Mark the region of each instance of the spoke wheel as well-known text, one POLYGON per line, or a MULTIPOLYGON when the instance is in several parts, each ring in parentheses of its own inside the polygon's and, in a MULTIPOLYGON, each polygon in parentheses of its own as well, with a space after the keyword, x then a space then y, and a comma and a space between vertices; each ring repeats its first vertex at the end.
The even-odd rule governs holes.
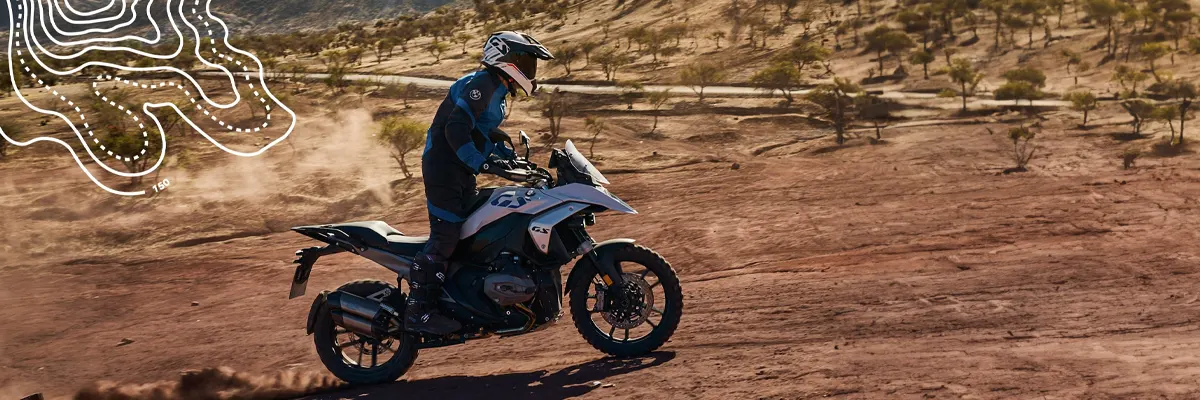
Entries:
MULTIPOLYGON (((395 381, 413 365, 417 355, 414 338, 406 334, 399 337, 390 337, 377 339, 355 333, 334 323, 331 311, 326 308, 318 314, 314 329, 314 341, 319 357, 327 369, 340 379, 352 384, 371 384, 395 381)), ((337 289, 363 297, 367 297, 386 288, 397 290, 396 287, 386 282, 374 280, 362 280, 348 283, 337 289)))
POLYGON ((588 281, 575 282, 571 290, 571 301, 572 316, 577 328, 587 341, 599 350, 614 356, 634 356, 643 355, 656 349, 668 340, 678 325, 682 312, 682 295, 677 276, 669 263, 655 252, 644 247, 632 245, 615 250, 614 257, 622 272, 623 284, 619 287, 607 288, 597 273, 588 281))

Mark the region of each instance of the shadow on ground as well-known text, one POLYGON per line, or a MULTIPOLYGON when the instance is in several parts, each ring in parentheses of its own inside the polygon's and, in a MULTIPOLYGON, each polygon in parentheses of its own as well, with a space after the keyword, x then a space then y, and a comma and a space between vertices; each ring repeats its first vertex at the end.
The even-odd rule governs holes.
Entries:
POLYGON ((447 376, 415 381, 403 381, 382 385, 355 387, 304 398, 308 400, 362 399, 385 399, 410 398, 415 399, 436 398, 440 400, 473 399, 484 397, 491 399, 558 399, 580 396, 603 387, 592 385, 593 381, 603 381, 608 378, 664 364, 675 358, 675 352, 657 352, 645 356, 624 359, 606 358, 567 367, 553 373, 546 371, 521 372, 481 376, 447 376))

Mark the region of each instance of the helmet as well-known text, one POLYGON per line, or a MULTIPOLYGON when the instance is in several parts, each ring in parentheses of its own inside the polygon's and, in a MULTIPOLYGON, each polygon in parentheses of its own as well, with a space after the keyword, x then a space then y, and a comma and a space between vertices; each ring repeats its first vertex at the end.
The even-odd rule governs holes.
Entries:
POLYGON ((491 34, 484 45, 481 63, 486 66, 498 70, 512 82, 516 83, 527 95, 535 92, 537 88, 536 79, 537 60, 549 60, 554 58, 549 50, 528 34, 512 31, 502 31, 491 34))

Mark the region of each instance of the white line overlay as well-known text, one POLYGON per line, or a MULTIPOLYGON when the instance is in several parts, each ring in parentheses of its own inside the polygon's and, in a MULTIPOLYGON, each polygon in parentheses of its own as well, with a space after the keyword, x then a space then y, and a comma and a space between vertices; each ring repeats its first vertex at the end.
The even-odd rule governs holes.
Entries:
MULTIPOLYGON (((86 12, 76 11, 70 4, 71 0, 5 0, 7 4, 9 35, 7 54, 10 82, 18 98, 30 109, 39 113, 58 117, 72 129, 87 153, 97 165, 112 174, 123 177, 138 177, 150 174, 161 166, 166 154, 166 136, 153 110, 168 107, 193 129, 221 150, 237 156, 250 157, 259 155, 288 137, 296 126, 296 114, 275 97, 267 87, 263 64, 257 57, 230 44, 228 26, 211 12, 209 0, 183 0, 121 0, 119 13, 108 17, 89 18, 117 6, 117 0, 111 0, 108 6, 86 12), (272 115, 282 109, 291 120, 282 135, 253 152, 236 151, 223 145, 173 103, 142 103, 140 115, 132 110, 133 106, 106 97, 100 85, 112 85, 146 92, 170 90, 169 94, 187 99, 184 107, 195 107, 195 117, 210 119, 220 127, 213 134, 256 134, 270 128, 284 129, 272 115), (76 102, 100 104, 115 108, 138 126, 142 143, 141 150, 130 154, 118 154, 103 145, 98 137, 104 128, 89 124, 86 113, 76 102), (168 64, 182 54, 186 43, 180 22, 196 46, 191 51, 204 66, 222 71, 228 80, 234 99, 231 103, 220 103, 210 99, 195 77, 168 64), (255 97, 247 102, 259 102, 264 111, 261 121, 248 126, 236 126, 221 119, 216 113, 239 105, 242 101, 240 83, 255 97), (86 76, 82 71, 90 67, 99 67, 109 72, 87 77, 93 80, 84 98, 74 99, 58 90, 51 76, 86 76), (151 140, 161 144, 157 159, 153 166, 139 172, 126 172, 115 169, 102 162, 103 157, 128 162, 150 157, 151 140), (153 38, 149 39, 135 35, 73 39, 85 35, 108 34, 133 25, 140 18, 145 18, 154 29, 153 38), (67 115, 37 107, 26 98, 26 93, 46 92, 66 105, 67 115), (126 52, 146 59, 134 62, 135 67, 91 60, 89 53, 126 52), (132 42, 150 45, 178 42, 173 53, 161 55, 123 46, 132 42), (179 77, 168 80, 157 78, 140 81, 119 76, 121 71, 132 73, 170 73, 179 77), (63 31, 55 21, 55 11, 65 22, 63 26, 87 28, 80 31, 63 31), (17 76, 25 76, 36 85, 22 90, 17 76), (164 15, 173 31, 166 34, 158 26, 164 15), (42 36, 51 40, 46 49, 33 25, 40 26, 42 36), (80 47, 77 52, 59 55, 53 51, 67 51, 67 47, 80 47), (144 119, 152 121, 158 137, 146 125, 144 119), (139 16, 138 7, 144 1, 144 13, 139 16), (210 53, 211 60, 201 53, 202 47, 210 53), (58 71, 46 63, 65 68, 58 71)), ((19 147, 47 140, 64 146, 91 181, 109 193, 127 196, 145 195, 147 191, 121 191, 109 187, 96 178, 68 143, 52 137, 39 137, 20 142, 0 129, 0 137, 19 147)))

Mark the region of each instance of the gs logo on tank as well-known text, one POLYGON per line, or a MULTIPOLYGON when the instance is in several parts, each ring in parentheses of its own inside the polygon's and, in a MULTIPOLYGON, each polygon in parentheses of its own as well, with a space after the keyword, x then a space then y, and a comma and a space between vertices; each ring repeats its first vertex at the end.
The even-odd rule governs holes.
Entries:
POLYGON ((502 193, 489 203, 494 206, 516 209, 525 205, 528 201, 523 197, 517 196, 517 191, 508 191, 502 193))

